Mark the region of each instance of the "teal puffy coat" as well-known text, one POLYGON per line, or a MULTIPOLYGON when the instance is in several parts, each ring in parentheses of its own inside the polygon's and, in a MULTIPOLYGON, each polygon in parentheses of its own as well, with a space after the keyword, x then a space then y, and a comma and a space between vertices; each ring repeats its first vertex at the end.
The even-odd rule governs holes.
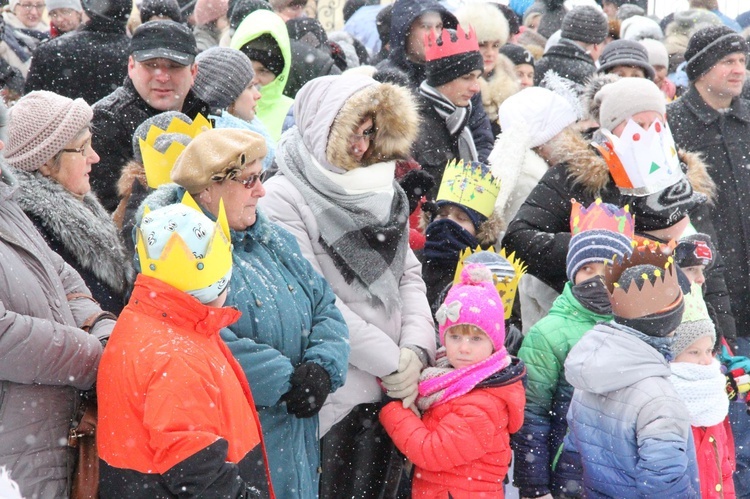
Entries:
POLYGON ((526 336, 518 355, 527 366, 527 399, 523 426, 513 437, 513 445, 516 458, 514 473, 514 485, 519 488, 521 497, 537 497, 548 493, 561 494, 564 481, 552 470, 567 430, 566 416, 574 390, 566 380, 564 374, 564 362, 569 352, 582 336, 598 322, 611 320, 612 316, 596 314, 584 308, 572 294, 571 283, 567 283, 562 293, 554 302, 548 315, 535 324, 526 336))

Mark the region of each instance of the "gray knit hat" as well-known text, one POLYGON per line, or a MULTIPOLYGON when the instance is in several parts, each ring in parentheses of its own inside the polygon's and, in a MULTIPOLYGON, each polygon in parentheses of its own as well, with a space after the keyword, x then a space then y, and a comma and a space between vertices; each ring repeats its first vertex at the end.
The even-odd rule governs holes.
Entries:
POLYGON ((658 66, 669 67, 669 55, 666 46, 660 41, 652 39, 643 39, 638 42, 645 47, 647 51, 649 64, 653 67, 658 66))
POLYGON ((618 66, 631 66, 643 69, 645 76, 650 79, 653 79, 655 74, 653 67, 649 64, 648 57, 648 53, 645 47, 638 42, 630 40, 615 40, 607 45, 602 52, 599 59, 600 66, 598 70, 599 73, 606 73, 610 70, 618 66))
POLYGON ((248 86, 254 77, 254 73, 250 59, 242 52, 236 49, 224 47, 213 47, 200 53, 196 59, 198 70, 192 90, 202 100, 209 104, 212 109, 224 109, 234 102, 248 86))
POLYGON ((80 0, 46 0, 46 6, 49 13, 57 9, 66 8, 71 9, 77 12, 83 12, 83 9, 80 0))
MULTIPOLYGON (((192 120, 186 115, 177 111, 166 111, 150 118, 141 123, 136 129, 133 135, 132 142, 132 148, 134 156, 134 160, 139 163, 143 163, 139 139, 146 140, 147 135, 152 125, 157 127, 163 130, 167 129, 174 118, 178 118, 189 125, 192 124, 192 120)), ((171 139, 166 145, 161 137, 158 139, 162 147, 159 147, 155 142, 154 146, 160 152, 165 152, 168 147, 176 137, 172 137, 180 134, 163 134, 171 139)), ((185 143, 181 137, 178 142, 185 143)), ((188 136, 188 143, 190 138, 188 136)))
POLYGON ((584 6, 582 7, 577 7, 567 13, 563 19, 561 30, 561 37, 567 39, 592 44, 602 43, 608 34, 609 28, 608 22, 606 17, 601 10, 590 6, 584 6))
POLYGON ((82 99, 72 99, 47 91, 34 91, 21 98, 11 109, 9 115, 10 122, 8 134, 8 143, 4 153, 7 163, 12 167, 29 172, 35 171, 57 154, 86 127, 90 124, 93 114, 91 107, 82 99))
POLYGON ((690 293, 684 295, 685 307, 681 324, 677 327, 674 337, 674 342, 671 347, 672 355, 676 357, 696 341, 704 336, 708 336, 716 340, 716 328, 710 317, 702 295, 700 285, 693 285, 690 293))
POLYGON ((610 131, 637 113, 647 111, 654 111, 663 116, 666 112, 666 100, 660 89, 650 80, 639 78, 622 78, 614 82, 607 84, 598 91, 594 98, 595 102, 599 107, 599 122, 601 127, 610 131))

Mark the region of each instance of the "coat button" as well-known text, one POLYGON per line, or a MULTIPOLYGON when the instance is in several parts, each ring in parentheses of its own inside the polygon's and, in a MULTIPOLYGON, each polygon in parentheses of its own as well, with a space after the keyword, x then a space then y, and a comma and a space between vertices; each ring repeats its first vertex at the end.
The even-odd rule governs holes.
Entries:
POLYGON ((256 298, 256 305, 257 307, 261 307, 262 303, 259 299, 256 298))
POLYGON ((715 489, 718 493, 719 492, 723 489, 722 488, 721 484, 717 484, 715 487, 715 489))
POLYGON ((714 437, 709 437, 709 442, 712 443, 715 441, 714 437))

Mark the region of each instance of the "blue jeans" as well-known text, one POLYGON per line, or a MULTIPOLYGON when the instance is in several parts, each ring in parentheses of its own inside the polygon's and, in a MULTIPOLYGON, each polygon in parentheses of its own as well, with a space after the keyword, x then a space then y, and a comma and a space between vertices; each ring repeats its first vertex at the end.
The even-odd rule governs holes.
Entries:
MULTIPOLYGON (((747 405, 743 402, 731 402, 729 410, 729 415, 731 426, 735 441, 736 461, 736 471, 734 475, 735 490, 738 498, 750 498, 750 417, 747 412, 747 405)), ((742 337, 737 337, 737 344, 738 346, 736 354, 744 356, 750 357, 750 338, 742 337)))

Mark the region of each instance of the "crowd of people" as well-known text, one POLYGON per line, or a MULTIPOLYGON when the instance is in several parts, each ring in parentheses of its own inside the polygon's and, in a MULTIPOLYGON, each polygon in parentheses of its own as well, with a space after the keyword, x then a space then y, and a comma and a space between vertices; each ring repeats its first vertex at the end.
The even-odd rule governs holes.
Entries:
POLYGON ((3 8, 0 44, 0 378, 0 497, 12 499, 201 497, 264 498, 501 498, 513 486, 521 498, 596 497, 750 497, 750 219, 742 214, 750 193, 750 11, 730 20, 713 0, 690 0, 688 9, 655 19, 643 0, 512 0, 508 3, 423 0, 346 0, 343 29, 327 32, 316 18, 315 1, 269 0, 13 0, 3 8))

